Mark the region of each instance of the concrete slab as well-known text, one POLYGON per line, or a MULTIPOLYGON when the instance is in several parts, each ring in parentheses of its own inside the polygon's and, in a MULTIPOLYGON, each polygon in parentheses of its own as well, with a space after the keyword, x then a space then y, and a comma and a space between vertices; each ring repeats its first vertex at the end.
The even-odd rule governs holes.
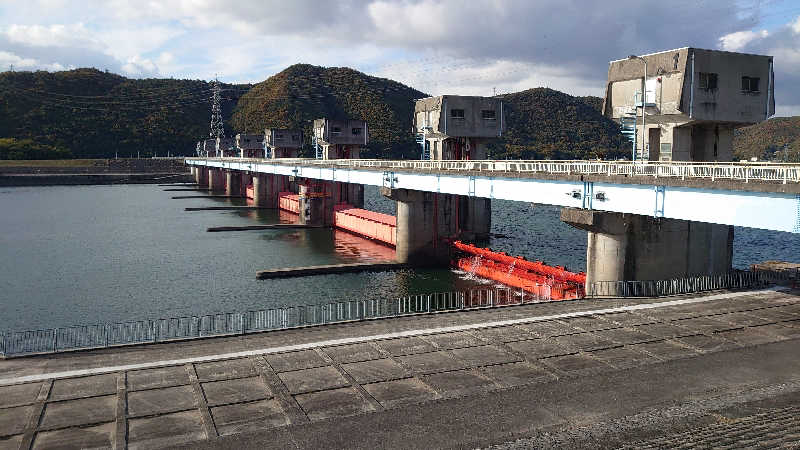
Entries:
POLYGON ((365 385, 364 389, 380 403, 384 408, 390 408, 422 402, 436 399, 440 397, 436 392, 417 378, 407 378, 403 379, 365 385))
POLYGON ((116 410, 117 400, 116 395, 109 395, 107 396, 95 397, 49 403, 46 405, 40 427, 40 429, 52 429, 114 421, 116 417, 116 410))
POLYGON ((375 360, 344 364, 341 367, 354 378, 357 383, 364 384, 401 378, 408 376, 404 368, 400 365, 390 359, 375 360))
POLYGON ((256 375, 251 359, 246 358, 241 358, 237 359, 227 360, 222 361, 205 363, 195 364, 195 370, 200 381, 210 381, 249 377, 256 375))
POLYGON ((528 332, 522 329, 522 325, 518 326, 507 326, 488 328, 478 330, 476 333, 482 336, 487 340, 491 342, 500 342, 505 343, 533 339, 535 336, 528 332))
POLYGON ((604 319, 626 327, 631 326, 645 324, 654 323, 655 319, 640 314, 629 312, 623 312, 621 313, 615 313, 602 315, 604 319))
POLYGON ((17 435, 4 438, 0 438, 0 450, 19 450, 22 442, 23 436, 21 435, 17 435))
POLYGON ((324 390, 346 386, 350 383, 333 367, 328 366, 289 372, 282 372, 277 375, 286 386, 290 393, 295 394, 324 390))
POLYGON ((789 321, 798 319, 797 314, 795 314, 783 307, 773 307, 771 308, 766 308, 750 312, 754 316, 772 321, 778 322, 789 321))
POLYGON ((610 330, 599 331, 594 334, 610 340, 619 344, 624 344, 624 345, 647 342, 659 339, 653 336, 634 330, 622 328, 610 330))
POLYGON ((220 436, 249 432, 287 425, 289 421, 276 400, 273 399, 215 407, 211 408, 211 413, 218 432, 220 436))
POLYGON ((703 353, 709 353, 738 348, 738 345, 730 341, 715 336, 699 335, 694 335, 674 339, 675 341, 687 346, 691 347, 703 353))
POLYGON ((0 408, 6 408, 24 405, 34 403, 41 389, 41 383, 31 383, 8 386, 0 386, 0 408))
POLYGON ((189 384, 189 380, 188 375, 184 366, 173 366, 143 370, 131 371, 127 373, 128 389, 132 391, 166 387, 189 384))
POLYGON ((603 315, 595 315, 597 316, 578 317, 574 318, 562 319, 564 323, 572 327, 578 328, 584 331, 594 331, 621 327, 619 325, 603 318, 603 315))
POLYGON ((554 321, 546 321, 529 324, 522 324, 517 327, 531 334, 536 338, 546 338, 571 334, 578 333, 581 331, 561 321, 554 321))
POLYGON ((789 339, 796 339, 800 338, 800 327, 792 327, 788 326, 784 323, 777 324, 765 325, 755 328, 758 332, 781 338, 776 340, 789 339))
POLYGON ((703 333, 712 333, 718 331, 735 328, 738 326, 708 317, 699 317, 697 318, 690 318, 676 321, 672 324, 685 328, 698 334, 703 333))
POLYGON ((621 369, 634 367, 646 364, 650 364, 658 361, 655 357, 627 346, 599 350, 591 352, 592 356, 605 363, 621 369))
POLYGON ((174 387, 162 388, 143 391, 128 392, 128 412, 131 417, 166 413, 185 410, 197 407, 193 386, 176 386, 174 387))
POLYGON ((451 349, 484 345, 484 342, 475 336, 467 332, 456 332, 454 333, 447 333, 424 336, 423 339, 442 349, 451 349))
POLYGON ((202 383, 202 386, 208 405, 218 405, 260 400, 271 398, 272 394, 269 389, 263 382, 260 377, 252 377, 248 378, 241 378, 202 383))
POLYGON ((34 409, 34 406, 18 406, 20 407, 15 407, 0 409, 0 437, 5 437, 21 433, 23 432, 29 420, 31 414, 34 409))
POLYGON ((471 347, 454 349, 450 352, 458 359, 473 367, 507 363, 521 361, 517 356, 513 355, 498 347, 489 345, 477 347, 471 347))
POLYGON ((576 350, 571 348, 566 348, 559 345, 548 337, 547 339, 539 339, 509 343, 508 346, 513 350, 521 353, 532 359, 544 358, 572 353, 576 352, 576 350))
POLYGON ((518 363, 513 363, 489 366, 480 368, 479 370, 497 383, 503 386, 510 387, 539 382, 550 381, 556 377, 543 368, 534 366, 525 362, 518 363))
POLYGON ((691 335, 697 333, 687 329, 676 326, 671 323, 657 323, 646 325, 636 326, 632 326, 631 329, 661 339, 667 339, 675 337, 691 335))
POLYGON ((72 428, 50 431, 39 432, 35 437, 32 448, 36 450, 43 449, 60 449, 79 448, 83 449, 96 448, 113 448, 115 439, 115 432, 116 426, 114 422, 89 427, 72 428))
POLYGON ((348 387, 345 388, 302 394, 294 396, 298 403, 306 413, 310 420, 319 420, 328 418, 346 416, 375 410, 354 388, 348 387))
POLYGON ((334 361, 341 363, 351 363, 379 359, 383 357, 380 351, 378 351, 375 347, 368 343, 361 343, 357 344, 329 347, 324 349, 325 353, 329 355, 334 361))
POLYGON ((313 350, 305 350, 303 351, 266 355, 265 358, 272 368, 277 372, 287 372, 329 365, 326 361, 313 350))
POLYGON ((698 353, 695 351, 680 345, 676 342, 668 341, 660 341, 656 342, 638 344, 630 346, 637 351, 644 351, 663 360, 678 359, 693 356, 698 353))
POLYGON ((421 380, 426 384, 444 396, 464 395, 486 390, 488 388, 498 387, 492 381, 480 375, 480 373, 472 370, 459 370, 422 376, 421 380))
POLYGON ((203 440, 207 438, 200 412, 193 410, 146 418, 128 420, 128 448, 132 450, 157 448, 180 444, 187 442, 203 440))
POLYGON ((117 374, 105 374, 101 375, 75 378, 55 380, 51 389, 49 400, 54 401, 104 395, 115 394, 117 390, 117 374))
POLYGON ((556 369, 570 373, 582 373, 594 371, 601 369, 606 369, 610 366, 601 361, 584 354, 574 354, 572 355, 558 356, 545 359, 542 362, 556 369))
POLYGON ((465 363, 457 360, 445 351, 443 351, 411 355, 397 357, 400 361, 411 369, 415 373, 423 374, 447 371, 465 368, 468 366, 465 363))
POLYGON ((435 351, 436 349, 433 345, 418 337, 409 337, 405 338, 378 341, 377 344, 391 355, 398 356, 422 353, 435 351))
POLYGON ((717 315, 712 317, 716 320, 731 324, 738 327, 747 326, 755 326, 768 324, 776 322, 776 319, 758 317, 758 311, 754 311, 752 312, 737 312, 717 315))
POLYGON ((731 340, 742 345, 756 345, 770 342, 774 342, 778 340, 783 340, 782 338, 778 338, 765 333, 760 333, 758 330, 759 326, 755 328, 748 328, 719 332, 716 335, 725 339, 731 340))
POLYGON ((582 333, 556 337, 551 339, 565 349, 572 349, 582 351, 590 351, 605 348, 609 348, 618 345, 617 343, 605 337, 601 333, 588 332, 582 333))

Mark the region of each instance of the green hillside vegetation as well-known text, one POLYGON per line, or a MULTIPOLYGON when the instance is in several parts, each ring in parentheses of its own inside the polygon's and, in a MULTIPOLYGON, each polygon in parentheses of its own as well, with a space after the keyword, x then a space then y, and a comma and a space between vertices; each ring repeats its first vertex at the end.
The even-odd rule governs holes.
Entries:
POLYGON ((734 133, 734 156, 736 160, 755 157, 761 160, 767 160, 783 162, 800 162, 800 116, 792 117, 776 117, 755 125, 738 129, 734 133))
POLYGON ((265 128, 298 128, 303 130, 306 142, 306 156, 310 156, 310 139, 313 120, 319 118, 348 118, 364 120, 368 122, 370 143, 366 152, 362 153, 363 158, 414 158, 419 156, 411 134, 414 99, 426 97, 426 94, 392 80, 370 76, 348 68, 326 68, 304 64, 296 64, 256 85, 241 97, 232 117, 232 123, 235 130, 262 133, 265 128))
POLYGON ((37 143, 30 139, 0 138, 0 160, 42 160, 65 159, 73 157, 70 151, 52 146, 37 143))
MULTIPOLYGON (((50 155, 84 158, 137 156, 137 150, 142 157, 171 154, 193 155, 196 141, 207 135, 210 115, 210 83, 198 80, 151 79, 129 79, 118 75, 91 69, 78 69, 61 72, 0 72, 0 138, 14 138, 18 140, 12 157, 18 155, 21 141, 32 154, 24 157, 34 159, 48 146, 60 150, 50 155)), ((238 98, 238 91, 249 86, 224 86, 223 112, 229 116, 238 98)))
POLYGON ((507 121, 507 130, 502 141, 493 147, 492 156, 497 159, 579 159, 616 158, 629 155, 631 146, 620 133, 618 124, 604 117, 600 112, 602 99, 595 97, 576 97, 548 88, 536 88, 501 96, 505 105, 505 117, 507 121))

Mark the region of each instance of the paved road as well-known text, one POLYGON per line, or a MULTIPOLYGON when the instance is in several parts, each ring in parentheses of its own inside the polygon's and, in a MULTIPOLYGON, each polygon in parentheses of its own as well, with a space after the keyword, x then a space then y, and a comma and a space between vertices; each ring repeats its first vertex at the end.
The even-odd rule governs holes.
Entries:
POLYGON ((512 448, 551 446, 564 447, 669 446, 692 435, 700 445, 718 435, 744 444, 761 435, 746 434, 748 423, 773 422, 795 427, 791 412, 800 405, 800 355, 796 340, 800 334, 800 295, 793 293, 769 291, 649 300, 579 301, 356 323, 247 336, 0 361, 0 448, 72 448, 83 447, 154 448, 178 445, 215 448, 438 448, 502 445, 512 448), (742 414, 743 408, 758 404, 766 405, 742 414))

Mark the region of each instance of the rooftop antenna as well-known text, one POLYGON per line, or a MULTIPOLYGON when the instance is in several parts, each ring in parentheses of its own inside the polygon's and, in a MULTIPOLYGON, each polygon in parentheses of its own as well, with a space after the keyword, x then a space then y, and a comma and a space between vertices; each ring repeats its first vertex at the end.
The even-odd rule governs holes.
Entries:
POLYGON ((221 89, 218 80, 215 75, 215 79, 212 82, 212 103, 211 114, 210 131, 209 136, 212 138, 223 138, 225 137, 223 121, 221 115, 221 89))

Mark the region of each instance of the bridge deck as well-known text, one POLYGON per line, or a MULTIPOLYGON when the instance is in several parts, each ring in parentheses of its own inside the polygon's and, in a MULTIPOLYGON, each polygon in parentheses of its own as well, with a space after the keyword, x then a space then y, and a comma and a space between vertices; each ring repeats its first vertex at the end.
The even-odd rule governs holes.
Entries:
POLYGON ((624 418, 635 432, 609 435, 618 440, 652 438, 668 420, 672 432, 676 424, 664 415, 642 416, 644 410, 668 405, 672 414, 688 418, 685 427, 707 425, 720 408, 771 398, 800 399, 800 364, 794 339, 800 338, 800 297, 797 292, 758 291, 643 300, 587 300, 392 319, 243 336, 43 356, 0 361, 0 446, 97 445, 138 448, 180 444, 215 447, 321 447, 375 448, 388 446, 429 448, 500 443, 519 437, 536 438, 538 429, 568 433, 571 428, 624 418))
POLYGON ((229 158, 186 160, 191 165, 377 186, 393 189, 405 189, 543 204, 757 228, 800 233, 800 164, 682 163, 656 163, 640 164, 586 161, 397 161, 375 160, 314 160, 302 159, 268 160, 229 158))

